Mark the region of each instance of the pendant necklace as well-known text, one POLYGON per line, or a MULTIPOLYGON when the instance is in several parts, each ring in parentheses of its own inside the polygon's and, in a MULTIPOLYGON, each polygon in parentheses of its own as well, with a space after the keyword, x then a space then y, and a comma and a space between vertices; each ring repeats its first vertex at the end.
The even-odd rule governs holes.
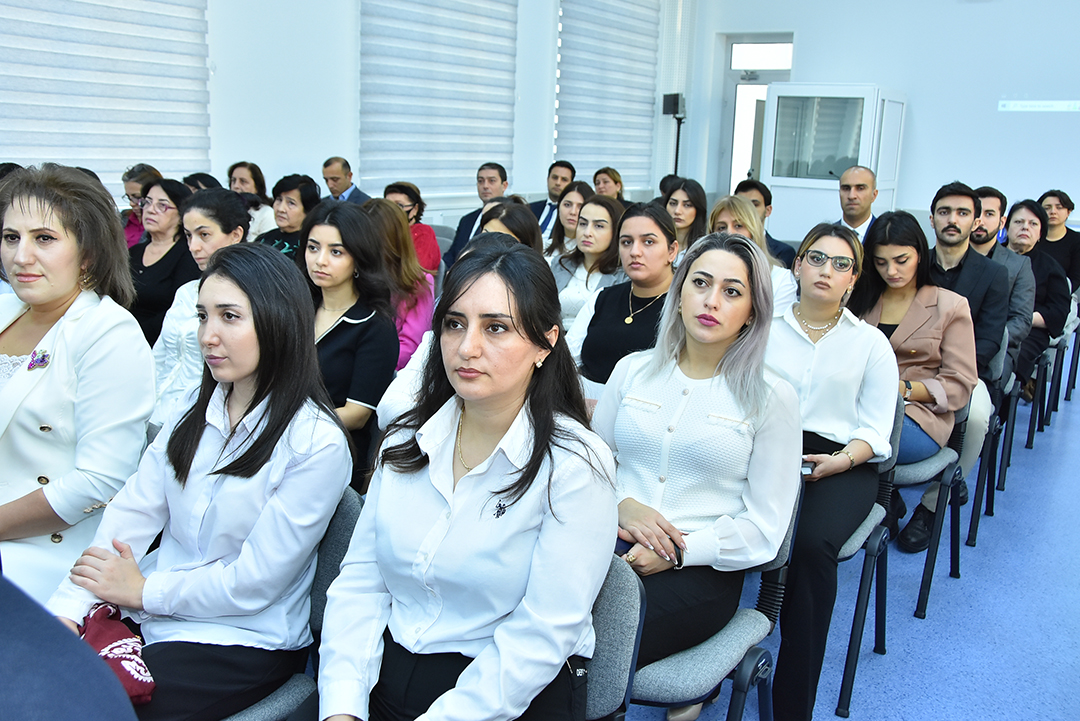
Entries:
POLYGON ((635 315, 645 310, 658 300, 666 295, 666 292, 662 293, 651 300, 643 307, 635 311, 632 306, 632 301, 634 296, 632 287, 628 297, 629 315, 624 319, 624 323, 629 325, 633 323, 633 319, 635 315))

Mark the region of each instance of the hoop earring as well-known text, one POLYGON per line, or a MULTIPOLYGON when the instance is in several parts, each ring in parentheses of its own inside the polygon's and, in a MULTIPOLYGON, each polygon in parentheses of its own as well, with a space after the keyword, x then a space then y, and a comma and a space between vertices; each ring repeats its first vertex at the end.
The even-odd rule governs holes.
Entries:
POLYGON ((355 279, 359 277, 359 273, 358 269, 354 269, 353 278, 355 279))

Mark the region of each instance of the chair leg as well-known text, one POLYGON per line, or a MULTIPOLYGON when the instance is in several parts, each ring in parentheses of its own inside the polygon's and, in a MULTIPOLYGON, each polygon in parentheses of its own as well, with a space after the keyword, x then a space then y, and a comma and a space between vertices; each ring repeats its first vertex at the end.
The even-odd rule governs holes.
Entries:
POLYGON ((995 429, 996 418, 991 414, 990 425, 987 431, 980 454, 979 470, 978 470, 974 500, 966 545, 975 547, 983 501, 989 476, 990 457, 992 453, 992 445, 995 429))
POLYGON ((732 678, 733 682, 731 697, 728 708, 727 721, 740 721, 743 717, 747 693, 756 686, 759 691, 759 718, 763 721, 773 721, 771 680, 773 663, 771 655, 767 650, 753 646, 745 655, 736 668, 732 678))
POLYGON ((1036 429, 1041 427, 1043 420, 1043 405, 1045 374, 1045 366, 1042 356, 1036 362, 1036 392, 1031 407, 1031 416, 1029 421, 1028 436, 1025 447, 1030 450, 1033 446, 1036 429))
POLYGON ((888 577, 888 548, 889 538, 887 531, 881 536, 881 546, 876 567, 876 579, 875 640, 874 653, 881 655, 886 655, 886 624, 888 577))
POLYGON ((994 517, 995 490, 995 484, 994 480, 997 476, 998 464, 998 449, 1002 434, 1002 430, 999 419, 995 416, 992 421, 994 429, 991 440, 991 448, 988 459, 987 484, 986 488, 987 492, 986 499, 985 516, 994 517))
POLYGON ((1048 356, 1044 356, 1040 359, 1039 370, 1037 375, 1036 390, 1036 397, 1038 414, 1037 430, 1042 433, 1046 427, 1047 395, 1047 386, 1049 382, 1050 362, 1048 356))
POLYGON ((1011 457, 1013 445, 1018 398, 1015 391, 1007 397, 1008 410, 1003 442, 1001 458, 998 471, 997 490, 1004 491, 1005 487, 1007 472, 1011 464, 1011 457))
POLYGON ((947 467, 942 475, 942 480, 940 484, 935 513, 935 521, 932 529, 929 547, 927 553, 915 614, 916 618, 925 619, 928 599, 945 516, 948 509, 947 505, 950 497, 954 478, 959 471, 958 465, 954 463, 947 467))
POLYGON ((864 630, 871 588, 874 578, 874 570, 877 558, 873 551, 881 552, 882 538, 888 532, 881 525, 874 529, 864 545, 864 561, 853 619, 851 631, 836 714, 844 718, 849 717, 849 708, 864 630))
POLYGON ((1072 391, 1076 387, 1077 370, 1078 362, 1080 362, 1080 327, 1074 335, 1072 359, 1065 394, 1065 401, 1071 401, 1072 391))
MULTIPOLYGON (((1051 396, 1051 412, 1058 412, 1061 392, 1061 388, 1064 372, 1064 357, 1068 350, 1068 341, 1066 338, 1057 349, 1055 353, 1055 359, 1053 367, 1053 372, 1051 376, 1050 392, 1051 396)), ((1048 418, 1047 425, 1051 424, 1048 418)))
MULTIPOLYGON (((955 578, 960 578, 960 542, 961 510, 960 499, 957 493, 951 492, 950 515, 950 577, 955 578)), ((958 480, 954 480, 953 487, 954 492, 958 480)), ((956 475, 959 476, 960 472, 958 467, 956 475)))

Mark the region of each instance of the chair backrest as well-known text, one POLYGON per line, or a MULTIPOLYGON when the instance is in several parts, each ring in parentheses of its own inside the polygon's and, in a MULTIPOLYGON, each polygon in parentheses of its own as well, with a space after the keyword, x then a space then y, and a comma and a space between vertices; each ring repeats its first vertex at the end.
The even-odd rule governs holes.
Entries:
POLYGON ((990 360, 988 368, 989 373, 995 385, 999 383, 1004 370, 1004 363, 1008 349, 1008 342, 1009 338, 1008 329, 1006 328, 1003 333, 1003 338, 998 351, 990 360))
POLYGON ((593 608, 592 618, 596 639, 593 657, 586 664, 588 670, 586 719, 597 719, 613 714, 624 704, 628 709, 645 613, 645 592, 639 577, 621 557, 613 555, 607 575, 593 608))
POLYGON ((878 463, 877 466, 879 474, 883 474, 887 473, 895 466, 898 450, 898 446, 903 424, 905 403, 902 397, 898 393, 897 398, 897 402, 894 414, 894 423, 890 438, 890 444, 891 452, 890 457, 878 463))
POLYGON ((315 577, 311 593, 310 627, 313 633, 317 635, 321 632, 328 588, 339 573, 341 563, 347 551, 363 504, 359 495, 351 487, 346 487, 342 497, 319 546, 315 577))
POLYGON ((440 225, 431 225, 436 237, 441 253, 445 254, 449 249, 453 243, 456 232, 456 229, 450 226, 440 225))

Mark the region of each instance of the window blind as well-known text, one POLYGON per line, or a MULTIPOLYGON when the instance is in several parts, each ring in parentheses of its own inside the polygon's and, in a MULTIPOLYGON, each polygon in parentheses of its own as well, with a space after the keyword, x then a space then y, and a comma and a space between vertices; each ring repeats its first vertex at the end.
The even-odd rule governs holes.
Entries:
POLYGON ((167 3, 144 0, 118 0, 109 4, 79 0, 0 0, 0 159, 26 165, 49 161, 86 167, 96 172, 115 196, 123 193, 120 176, 127 167, 138 162, 149 162, 170 178, 209 169, 209 112, 205 0, 171 0, 167 3))
POLYGON ((580 175, 591 183, 592 175, 599 167, 613 166, 622 175, 624 189, 650 187, 651 165, 655 137, 654 130, 659 42, 660 0, 562 0, 561 7, 557 96, 556 157, 568 159, 578 167, 580 175))
POLYGON ((417 184, 425 198, 474 192, 476 169, 485 162, 498 162, 512 172, 517 22, 517 0, 363 0, 360 5, 360 163, 358 184, 370 193, 380 195, 384 185, 403 179, 417 184))

